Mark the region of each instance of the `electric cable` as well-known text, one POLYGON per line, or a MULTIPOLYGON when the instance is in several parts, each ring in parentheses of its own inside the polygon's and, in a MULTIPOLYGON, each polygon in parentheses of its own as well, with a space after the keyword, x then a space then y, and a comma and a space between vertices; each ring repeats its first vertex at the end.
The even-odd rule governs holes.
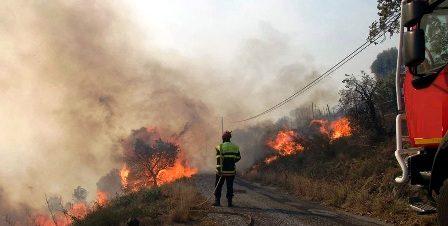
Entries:
POLYGON ((254 119, 271 112, 284 105, 293 99, 309 90, 309 89, 313 87, 325 78, 329 76, 337 70, 362 52, 367 48, 377 41, 379 38, 384 36, 388 32, 388 28, 396 22, 400 15, 395 15, 390 18, 386 23, 386 27, 376 36, 372 39, 365 42, 360 46, 329 69, 320 75, 312 81, 299 90, 294 93, 277 104, 256 115, 246 118, 242 120, 234 121, 231 123, 240 123, 248 121, 254 119))

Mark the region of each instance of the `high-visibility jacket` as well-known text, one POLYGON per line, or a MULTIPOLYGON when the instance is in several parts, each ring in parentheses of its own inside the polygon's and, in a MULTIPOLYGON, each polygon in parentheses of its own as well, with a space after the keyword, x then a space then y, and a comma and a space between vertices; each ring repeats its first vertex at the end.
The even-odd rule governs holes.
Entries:
POLYGON ((234 175, 236 174, 236 170, 235 163, 239 161, 241 158, 238 146, 230 142, 225 142, 215 147, 217 148, 216 149, 216 157, 217 161, 216 170, 218 174, 226 176, 229 175, 234 175))

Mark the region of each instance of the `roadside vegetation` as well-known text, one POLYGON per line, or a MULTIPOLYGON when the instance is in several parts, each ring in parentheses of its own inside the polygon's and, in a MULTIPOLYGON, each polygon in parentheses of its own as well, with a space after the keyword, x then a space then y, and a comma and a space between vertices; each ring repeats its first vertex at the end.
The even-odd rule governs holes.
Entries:
POLYGON ((105 205, 88 214, 80 221, 74 223, 74 225, 126 225, 133 220, 138 220, 140 225, 183 224, 208 224, 202 221, 203 217, 203 212, 199 211, 191 211, 199 209, 198 202, 203 199, 192 184, 191 180, 184 179, 173 183, 168 183, 158 187, 144 188, 136 192, 131 192, 115 198, 111 200, 105 205))
POLYGON ((350 75, 342 82, 346 85, 340 90, 339 105, 331 110, 327 108, 320 109, 310 104, 314 109, 304 107, 294 110, 289 117, 285 117, 274 123, 265 122, 247 129, 235 131, 241 136, 250 140, 243 142, 243 146, 248 149, 254 149, 267 155, 275 151, 267 145, 267 141, 272 140, 279 132, 286 129, 299 134, 300 139, 295 139, 303 148, 293 155, 281 156, 274 161, 268 162, 261 157, 245 174, 248 179, 281 187, 299 198, 318 202, 328 206, 340 208, 352 213, 373 217, 390 223, 402 225, 431 225, 436 224, 436 215, 421 216, 417 214, 408 207, 408 197, 414 195, 419 191, 408 186, 396 184, 394 180, 401 172, 393 154, 395 147, 395 118, 396 114, 395 91, 393 70, 397 50, 394 48, 380 53, 372 66, 373 75, 363 72, 359 75, 350 75), (348 118, 351 129, 351 135, 335 140, 330 139, 317 129, 313 127, 313 121, 319 120, 331 121, 343 117, 348 118))
POLYGON ((248 171, 245 177, 263 184, 278 186, 301 199, 318 202, 328 206, 341 208, 348 212, 380 219, 386 222, 401 225, 434 225, 436 221, 435 215, 418 215, 408 207, 408 195, 417 192, 411 190, 405 185, 395 184, 393 180, 400 172, 392 155, 393 143, 382 143, 373 148, 350 144, 350 138, 329 146, 325 153, 317 155, 311 152, 323 151, 318 149, 307 149, 303 153, 289 157, 281 158, 268 165, 262 164, 248 171))
MULTIPOLYGON (((352 136, 329 142, 324 139, 313 137, 311 141, 314 145, 305 146, 304 150, 294 155, 284 156, 268 164, 261 160, 244 174, 247 178, 267 184, 275 185, 283 188, 302 199, 312 200, 326 205, 344 209, 349 212, 370 216, 395 224, 404 225, 436 225, 436 215, 418 215, 408 207, 408 197, 417 194, 419 191, 408 186, 396 184, 393 179, 401 173, 393 155, 395 147, 394 134, 394 117, 396 113, 394 78, 397 53, 397 49, 391 49, 380 54, 371 66, 372 75, 363 72, 358 76, 348 75, 345 81, 345 88, 340 91, 340 102, 335 112, 317 110, 318 117, 330 120, 336 117, 345 116, 349 119, 353 132, 352 136)), ((310 123, 315 116, 315 110, 300 108, 292 112, 290 117, 286 117, 273 124, 266 122, 238 132, 260 142, 267 139, 272 139, 272 134, 286 127, 298 132, 310 129, 310 123), (263 133, 258 132, 262 127, 267 128, 263 133)), ((387 27, 387 22, 399 13, 401 0, 379 0, 377 5, 379 20, 372 23, 369 30, 368 40, 370 40, 386 28, 391 37, 399 31, 398 21, 394 22, 393 26, 387 27)), ((262 153, 269 153, 265 146, 258 144, 255 148, 262 153)))

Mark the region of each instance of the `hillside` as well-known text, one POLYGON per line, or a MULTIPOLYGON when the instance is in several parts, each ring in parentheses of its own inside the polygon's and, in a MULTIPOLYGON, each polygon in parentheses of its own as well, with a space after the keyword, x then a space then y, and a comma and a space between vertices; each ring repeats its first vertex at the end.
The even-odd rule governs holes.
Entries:
POLYGON ((408 207, 407 197, 414 192, 405 185, 398 185, 392 180, 401 173, 393 157, 393 142, 380 143, 376 146, 361 145, 353 144, 352 139, 348 138, 331 144, 325 149, 309 149, 296 155, 281 158, 269 164, 261 163, 247 172, 245 177, 251 180, 282 188, 300 199, 315 201, 330 207, 340 208, 346 211, 383 220, 389 223, 401 225, 436 225, 436 215, 423 216, 418 215, 408 207))
POLYGON ((206 224, 203 220, 203 215, 201 211, 190 211, 194 209, 198 210, 204 206, 198 206, 203 199, 189 180, 183 180, 170 184, 166 184, 159 187, 148 188, 144 188, 136 192, 131 192, 113 199, 103 206, 89 213, 81 220, 75 221, 73 225, 95 225, 99 226, 104 225, 133 225, 132 222, 138 222, 142 225, 179 224, 206 224))

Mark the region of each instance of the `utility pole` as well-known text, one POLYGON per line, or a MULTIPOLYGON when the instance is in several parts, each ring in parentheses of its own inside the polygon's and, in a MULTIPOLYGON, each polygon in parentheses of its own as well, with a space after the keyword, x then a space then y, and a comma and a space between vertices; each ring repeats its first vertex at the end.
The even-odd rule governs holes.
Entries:
POLYGON ((328 103, 327 105, 327 109, 329 117, 331 114, 330 109, 328 103))
POLYGON ((315 116, 314 115, 314 105, 313 101, 311 107, 312 114, 312 118, 313 120, 315 116))
POLYGON ((224 132, 224 128, 223 115, 221 118, 221 136, 224 132))

